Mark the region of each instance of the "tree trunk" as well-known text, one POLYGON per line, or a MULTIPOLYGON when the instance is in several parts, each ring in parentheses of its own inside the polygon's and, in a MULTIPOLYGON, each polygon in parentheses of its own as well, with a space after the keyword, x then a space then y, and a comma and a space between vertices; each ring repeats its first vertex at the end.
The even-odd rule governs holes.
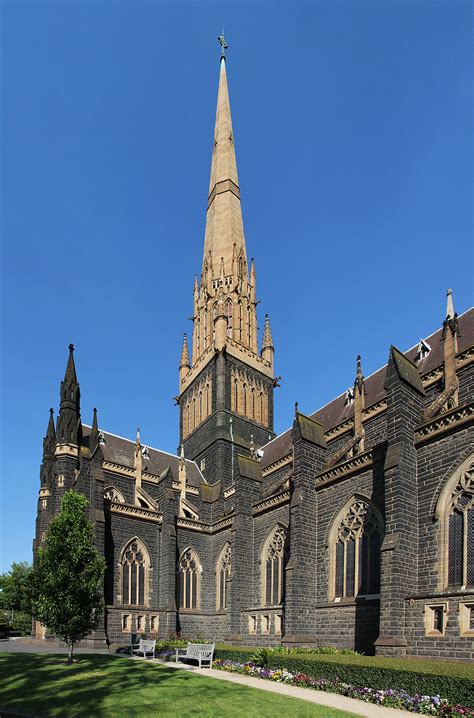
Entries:
POLYGON ((73 660, 73 646, 72 642, 69 646, 68 660, 67 662, 68 664, 72 664, 73 660))

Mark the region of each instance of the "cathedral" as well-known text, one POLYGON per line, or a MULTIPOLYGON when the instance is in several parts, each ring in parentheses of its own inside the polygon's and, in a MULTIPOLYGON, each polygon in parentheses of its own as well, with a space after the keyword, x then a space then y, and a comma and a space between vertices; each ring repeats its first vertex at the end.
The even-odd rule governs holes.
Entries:
MULTIPOLYGON (((90 426, 81 422, 79 383, 72 344, 60 390, 60 407, 55 422, 52 408, 43 447, 34 552, 44 540, 49 522, 58 511, 65 492, 73 488, 87 497, 98 549, 106 559, 104 620, 88 639, 90 645, 127 645, 132 633, 161 638, 198 636, 235 645, 336 646, 379 655, 474 658, 474 459, 473 438, 474 360, 474 309, 457 316, 450 289, 439 329, 405 352, 390 346, 387 364, 366 379, 358 356, 353 386, 308 416, 295 409, 293 426, 276 437, 274 430, 274 347, 268 315, 260 344, 257 325, 256 266, 247 256, 223 44, 201 273, 193 288, 193 337, 184 337, 179 365, 179 449, 176 456, 141 443, 139 431, 134 439, 121 438, 101 426, 95 409, 90 426)), ((48 637, 38 622, 33 626, 36 637, 48 637)))

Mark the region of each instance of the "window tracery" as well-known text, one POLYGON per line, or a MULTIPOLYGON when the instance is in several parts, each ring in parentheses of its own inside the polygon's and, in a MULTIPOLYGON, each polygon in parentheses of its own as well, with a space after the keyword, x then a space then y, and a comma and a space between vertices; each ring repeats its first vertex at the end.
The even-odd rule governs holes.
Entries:
POLYGON ((122 584, 122 601, 123 605, 146 605, 148 600, 147 593, 147 587, 148 573, 150 566, 148 555, 139 539, 133 539, 123 551, 121 562, 122 584))
POLYGON ((356 497, 344 512, 342 518, 338 521, 334 544, 334 587, 333 594, 335 598, 352 597, 363 595, 378 594, 380 590, 380 550, 382 538, 382 530, 381 521, 377 513, 369 502, 356 497))
POLYGON ((474 462, 466 471, 462 473, 452 492, 447 508, 448 522, 448 584, 454 586, 474 586, 474 462))
POLYGON ((270 535, 265 544, 262 553, 262 605, 266 606, 281 605, 284 599, 284 570, 287 552, 287 530, 282 526, 277 526, 270 535))
POLYGON ((123 494, 114 486, 109 486, 104 489, 104 498, 117 503, 126 503, 123 494))
POLYGON ((218 610, 222 610, 227 608, 227 582, 230 576, 231 570, 231 563, 232 555, 230 543, 227 543, 222 550, 218 561, 216 575, 217 583, 216 587, 217 607, 218 610))
POLYGON ((196 609, 200 607, 200 581, 201 565, 196 553, 189 547, 182 555, 179 562, 179 586, 180 608, 185 609, 196 609))

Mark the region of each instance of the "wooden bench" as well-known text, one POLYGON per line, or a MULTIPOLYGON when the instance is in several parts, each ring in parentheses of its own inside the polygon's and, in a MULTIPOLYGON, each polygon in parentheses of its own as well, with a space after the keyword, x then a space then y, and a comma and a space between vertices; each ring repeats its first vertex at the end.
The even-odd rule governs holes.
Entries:
POLYGON ((151 654, 151 657, 154 658, 156 642, 156 640, 148 640, 140 639, 138 648, 133 649, 132 653, 135 654, 142 655, 145 659, 147 654, 151 654))
POLYGON ((178 648, 176 651, 176 662, 182 659, 197 661, 200 669, 203 663, 208 663, 210 668, 212 668, 212 662, 215 644, 198 644, 189 642, 186 649, 178 648))

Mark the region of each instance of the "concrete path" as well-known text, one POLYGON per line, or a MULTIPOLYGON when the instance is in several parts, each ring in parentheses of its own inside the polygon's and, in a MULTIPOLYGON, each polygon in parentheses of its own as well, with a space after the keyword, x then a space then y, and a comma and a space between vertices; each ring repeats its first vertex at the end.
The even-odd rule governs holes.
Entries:
MULTIPOLYGON (((332 693, 278 683, 268 680, 207 668, 199 668, 181 663, 169 662, 154 659, 153 662, 180 669, 191 670, 201 675, 235 683, 291 697, 299 698, 316 704, 337 709, 368 718, 413 718, 418 714, 398 709, 384 707, 332 693)), ((136 660, 143 660, 141 657, 136 660)))

